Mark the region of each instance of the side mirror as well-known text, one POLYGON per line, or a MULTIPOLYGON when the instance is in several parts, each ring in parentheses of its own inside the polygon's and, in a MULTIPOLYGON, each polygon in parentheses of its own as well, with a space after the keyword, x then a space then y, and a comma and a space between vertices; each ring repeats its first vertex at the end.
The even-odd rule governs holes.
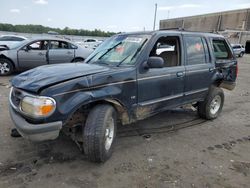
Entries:
POLYGON ((164 62, 163 58, 154 56, 151 57, 150 56, 145 64, 145 68, 163 68, 164 66, 164 62))

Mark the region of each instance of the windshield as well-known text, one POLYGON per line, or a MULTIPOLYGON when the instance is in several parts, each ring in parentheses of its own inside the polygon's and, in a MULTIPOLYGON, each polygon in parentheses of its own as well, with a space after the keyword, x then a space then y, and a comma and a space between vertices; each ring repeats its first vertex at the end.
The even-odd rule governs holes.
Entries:
POLYGON ((148 40, 149 36, 145 35, 129 35, 123 34, 125 35, 118 35, 110 38, 105 41, 87 58, 85 62, 89 63, 104 64, 110 65, 117 66, 121 64, 126 65, 133 65, 135 62, 135 58, 139 53, 146 42, 148 40))

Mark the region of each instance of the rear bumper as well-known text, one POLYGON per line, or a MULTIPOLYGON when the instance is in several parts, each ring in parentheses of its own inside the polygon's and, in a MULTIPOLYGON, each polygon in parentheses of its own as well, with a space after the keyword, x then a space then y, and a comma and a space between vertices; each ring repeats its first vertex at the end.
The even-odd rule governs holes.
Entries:
POLYGON ((232 90, 236 87, 236 82, 224 81, 218 86, 225 89, 232 90))
POLYGON ((57 138, 62 127, 62 121, 58 121, 54 122, 39 124, 32 124, 28 122, 22 117, 17 113, 15 112, 11 106, 9 106, 10 114, 11 118, 15 125, 15 126, 20 134, 25 138, 32 141, 40 141, 53 140, 57 138))

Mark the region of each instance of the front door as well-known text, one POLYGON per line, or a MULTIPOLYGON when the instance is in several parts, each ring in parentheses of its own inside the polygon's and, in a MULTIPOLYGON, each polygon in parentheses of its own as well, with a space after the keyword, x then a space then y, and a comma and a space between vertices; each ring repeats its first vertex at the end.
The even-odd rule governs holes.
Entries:
POLYGON ((19 67, 22 69, 30 69, 38 66, 45 65, 48 63, 47 58, 47 53, 48 41, 44 40, 40 40, 42 41, 36 41, 29 44, 18 51, 18 57, 19 67))
POLYGON ((181 43, 180 36, 163 36, 158 38, 156 42, 152 47, 149 57, 154 56, 161 57, 164 61, 164 68, 152 68, 138 73, 138 107, 141 108, 145 107, 151 112, 156 112, 164 108, 165 109, 181 104, 183 95, 184 87, 185 68, 182 62, 181 55, 181 43))
POLYGON ((48 52, 49 60, 49 64, 63 63, 67 63, 71 62, 74 58, 74 49, 71 48, 71 45, 68 45, 70 44, 64 41, 58 41, 54 40, 56 41, 50 41, 49 54, 48 52))

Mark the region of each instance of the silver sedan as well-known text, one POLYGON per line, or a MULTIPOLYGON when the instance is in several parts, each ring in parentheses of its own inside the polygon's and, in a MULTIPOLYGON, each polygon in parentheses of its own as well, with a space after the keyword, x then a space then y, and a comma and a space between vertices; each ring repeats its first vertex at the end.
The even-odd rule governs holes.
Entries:
POLYGON ((87 49, 80 46, 69 41, 63 39, 53 38, 44 38, 40 39, 26 40, 11 47, 0 51, 0 75, 8 75, 15 71, 27 70, 39 66, 43 65, 60 63, 75 62, 83 61, 91 54, 93 50, 87 49))

